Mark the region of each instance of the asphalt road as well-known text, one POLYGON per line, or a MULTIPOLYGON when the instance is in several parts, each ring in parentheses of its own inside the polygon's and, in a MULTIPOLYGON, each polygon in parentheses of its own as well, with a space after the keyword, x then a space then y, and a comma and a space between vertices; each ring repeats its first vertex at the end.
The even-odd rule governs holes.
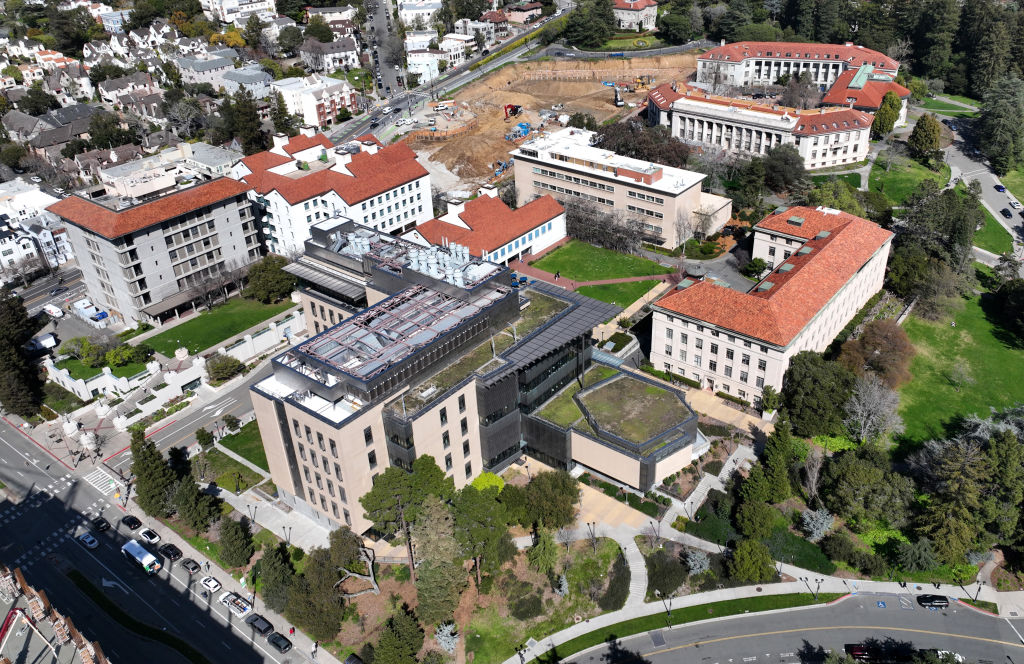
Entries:
POLYGON ((920 608, 910 595, 854 595, 834 605, 768 614, 759 614, 653 631, 620 640, 617 645, 607 645, 564 659, 582 664, 597 662, 643 662, 651 664, 675 664, 679 662, 706 664, 789 664, 822 662, 828 650, 843 652, 844 645, 877 641, 881 644, 910 644, 913 648, 955 651, 970 661, 986 664, 1018 661, 1024 657, 1024 641, 1015 630, 1024 629, 1021 620, 1010 621, 957 605, 936 611, 920 608))
POLYGON ((60 271, 51 276, 38 279, 27 287, 14 289, 22 299, 31 316, 48 304, 54 304, 62 308, 67 304, 85 296, 85 286, 80 269, 74 268, 60 271), (66 287, 67 291, 56 296, 51 296, 50 291, 59 287, 66 287), (58 282, 63 276, 63 283, 58 282))
POLYGON ((154 577, 148 577, 124 560, 118 549, 129 536, 127 529, 118 522, 124 512, 106 495, 89 482, 74 475, 4 421, 0 420, 0 479, 14 491, 28 497, 17 505, 5 500, 0 503, 4 535, 0 544, 0 558, 8 565, 21 567, 32 584, 47 591, 55 606, 72 616, 76 624, 118 661, 137 661, 142 651, 153 664, 185 662, 184 658, 168 648, 138 639, 99 610, 65 576, 68 569, 77 569, 133 617, 181 637, 216 662, 305 662, 305 655, 294 652, 284 655, 272 652, 264 641, 255 637, 247 625, 232 615, 213 598, 203 599, 197 589, 198 579, 170 563, 154 577), (98 537, 100 547, 89 551, 73 538, 89 528, 89 519, 103 514, 115 527, 98 537))

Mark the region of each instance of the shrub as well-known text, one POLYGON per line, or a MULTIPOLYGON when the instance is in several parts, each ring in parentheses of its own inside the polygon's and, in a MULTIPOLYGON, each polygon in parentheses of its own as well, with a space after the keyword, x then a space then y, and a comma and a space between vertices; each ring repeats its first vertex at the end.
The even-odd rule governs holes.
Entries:
POLYGON ((741 398, 722 391, 716 392, 716 396, 731 402, 735 403, 744 407, 750 407, 751 403, 748 401, 741 398))
POLYGON ((692 548, 688 548, 685 557, 687 570, 690 576, 698 576, 711 570, 710 558, 707 552, 700 549, 692 548))
POLYGON ((611 569, 608 587, 598 601, 599 607, 604 611, 616 611, 623 607, 628 596, 630 579, 630 572, 624 557, 620 554, 616 559, 611 569))
POLYGON ((698 427, 707 436, 714 436, 723 437, 731 435, 733 429, 728 425, 703 424, 698 427))
POLYGON ((715 459, 704 464, 703 469, 706 474, 712 475, 716 476, 720 474, 724 466, 723 461, 715 459))
POLYGON ((790 532, 785 528, 779 528, 773 532, 771 536, 765 541, 774 559, 786 562, 802 568, 829 575, 835 572, 836 567, 822 551, 818 546, 790 532))
POLYGON ((237 431, 240 425, 240 421, 238 417, 231 414, 225 414, 222 418, 224 425, 231 431, 237 431))
POLYGON ((801 515, 801 525, 809 540, 814 543, 819 542, 832 527, 834 523, 834 516, 826 509, 823 508, 818 510, 806 510, 801 515))
POLYGON ((663 549, 659 549, 645 558, 648 574, 648 581, 650 592, 656 590, 666 597, 673 593, 686 580, 687 571, 679 558, 672 555, 663 549))
POLYGON ((245 369, 244 364, 235 358, 229 355, 219 353, 215 353, 206 360, 206 370, 211 380, 220 381, 225 381, 230 379, 241 373, 245 369))
MULTIPOLYGON (((491 593, 493 589, 494 583, 494 577, 489 575, 483 575, 478 588, 479 594, 486 595, 491 593)), ((405 569, 408 570, 407 566, 405 569)))
POLYGON ((627 502, 632 508, 642 512, 647 515, 653 517, 657 517, 658 513, 658 506, 654 503, 645 501, 634 494, 627 494, 627 502))
POLYGON ((290 559, 294 562, 298 562, 302 560, 305 556, 305 552, 302 548, 292 545, 289 550, 290 559))
POLYGON ((520 599, 513 603, 510 608, 510 612, 512 616, 519 620, 524 621, 540 616, 543 611, 543 604, 541 595, 534 593, 520 599))
POLYGON ((813 443, 823 448, 827 451, 833 452, 837 452, 855 449, 858 447, 856 443, 844 436, 835 436, 819 435, 812 438, 813 443))
POLYGON ((884 575, 888 569, 884 559, 880 556, 864 551, 854 551, 848 563, 861 570, 865 575, 874 577, 884 575))
POLYGON ((848 563, 856 550, 854 544, 845 533, 840 532, 833 533, 823 538, 821 545, 821 549, 830 559, 840 562, 848 563))

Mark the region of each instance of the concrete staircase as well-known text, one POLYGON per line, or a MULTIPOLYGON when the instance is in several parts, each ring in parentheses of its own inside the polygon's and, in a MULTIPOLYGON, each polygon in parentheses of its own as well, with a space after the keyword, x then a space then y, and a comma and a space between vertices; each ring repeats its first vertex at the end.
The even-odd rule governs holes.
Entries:
POLYGON ((635 606, 644 604, 647 588, 647 572, 645 560, 633 538, 616 538, 623 551, 630 573, 629 592, 624 606, 635 606))

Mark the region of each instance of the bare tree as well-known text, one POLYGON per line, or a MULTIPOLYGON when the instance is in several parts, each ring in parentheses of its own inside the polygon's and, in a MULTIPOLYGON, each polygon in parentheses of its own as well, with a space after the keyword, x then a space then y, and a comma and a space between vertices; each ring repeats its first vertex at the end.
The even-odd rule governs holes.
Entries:
POLYGON ((183 99, 167 107, 165 114, 166 118, 171 129, 177 134, 190 138, 203 124, 204 117, 198 104, 193 100, 183 99))
POLYGON ((587 538, 591 545, 595 555, 596 555, 597 551, 598 539, 598 533, 597 528, 595 523, 593 526, 587 525, 587 538))
POLYGON ((695 235, 702 241, 709 235, 714 222, 714 209, 707 205, 702 205, 693 213, 696 219, 695 224, 695 235))
POLYGON ((1008 252, 1004 252, 999 258, 997 264, 994 268, 994 273, 1001 281, 1006 282, 1011 280, 1020 278, 1022 267, 1022 261, 1016 258, 1008 252))
POLYGON ((49 264, 40 259, 39 255, 34 255, 18 258, 4 266, 2 270, 6 278, 19 279, 23 286, 27 287, 33 278, 49 268, 49 264))
POLYGON ((334 588, 338 587, 349 578, 356 578, 369 583, 372 587, 353 593, 341 593, 344 598, 349 599, 370 593, 380 595, 380 589, 375 576, 374 566, 375 562, 375 553, 373 549, 360 545, 359 550, 359 558, 365 565, 368 573, 364 574, 352 571, 344 567, 339 567, 338 570, 344 573, 341 579, 336 582, 334 588))
POLYGON ((869 442, 888 433, 903 431, 903 423, 898 413, 899 403, 899 394, 889 387, 875 374, 867 374, 857 379, 853 392, 845 407, 847 416, 844 421, 848 429, 855 439, 861 442, 869 442))
POLYGON ((824 455, 820 448, 812 447, 807 456, 804 465, 804 473, 805 487, 808 493, 809 503, 814 501, 817 498, 823 465, 824 455))
POLYGON ((957 392, 960 392, 962 387, 966 385, 973 384, 975 381, 969 366, 963 359, 958 359, 950 370, 947 378, 954 387, 957 392))
POLYGON ((221 279, 225 297, 226 299, 231 289, 237 293, 241 293, 246 281, 248 269, 248 265, 236 258, 228 261, 224 264, 221 270, 221 279))
POLYGON ((573 533, 568 527, 563 527, 558 529, 556 536, 556 541, 561 544, 564 544, 568 552, 571 542, 574 540, 573 533))
POLYGON ((649 548, 652 549, 658 548, 661 544, 661 538, 659 529, 654 523, 650 523, 642 530, 642 534, 646 540, 649 548))
POLYGON ((676 218, 674 222, 675 240, 675 245, 681 247, 693 236, 695 223, 690 214, 682 210, 677 210, 676 218))
POLYGON ((888 46, 885 53, 891 58, 905 65, 908 61, 909 57, 913 50, 911 39, 901 38, 888 46))

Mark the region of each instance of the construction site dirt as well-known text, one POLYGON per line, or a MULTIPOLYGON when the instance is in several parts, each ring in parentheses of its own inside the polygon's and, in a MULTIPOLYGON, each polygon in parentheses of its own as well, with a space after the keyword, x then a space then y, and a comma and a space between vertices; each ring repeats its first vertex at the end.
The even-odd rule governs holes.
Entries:
POLYGON ((653 85, 674 81, 685 81, 696 69, 696 53, 684 53, 646 58, 540 61, 521 63, 505 67, 457 92, 452 107, 439 109, 437 130, 432 137, 421 131, 409 137, 412 147, 433 163, 428 165, 432 173, 447 171, 452 181, 456 175, 464 187, 495 181, 495 173, 516 145, 505 137, 523 132, 519 123, 528 123, 530 130, 526 140, 535 133, 560 127, 556 117, 580 112, 592 114, 599 123, 637 113, 645 103, 644 77, 653 77, 653 85), (626 104, 616 108, 614 90, 607 84, 618 84, 626 104), (517 107, 519 112, 506 118, 507 107, 517 107))

